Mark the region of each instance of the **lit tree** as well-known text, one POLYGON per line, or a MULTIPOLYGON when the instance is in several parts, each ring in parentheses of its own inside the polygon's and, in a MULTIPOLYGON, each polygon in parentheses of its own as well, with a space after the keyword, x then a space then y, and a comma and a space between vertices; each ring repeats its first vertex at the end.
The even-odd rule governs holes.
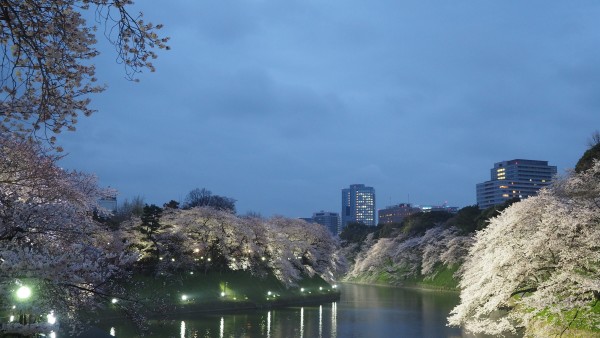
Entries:
POLYGON ((476 234, 474 244, 463 267, 461 286, 461 302, 452 312, 448 322, 452 325, 463 325, 468 331, 495 334, 514 332, 520 327, 530 328, 535 320, 542 321, 542 331, 537 335, 548 336, 554 334, 552 326, 567 329, 575 319, 597 323, 600 317, 592 308, 600 298, 600 251, 597 246, 600 241, 600 162, 595 161, 590 169, 558 180, 538 195, 514 204, 492 220, 489 226, 476 234), (552 325, 543 325, 544 318, 554 318, 552 325))
MULTIPOLYGON (((33 293, 27 311, 35 318, 54 311, 63 324, 76 323, 81 310, 92 310, 106 303, 108 297, 124 297, 117 281, 127 276, 124 268, 137 259, 137 254, 127 251, 119 233, 108 231, 93 219, 93 211, 98 210, 97 199, 108 193, 98 188, 95 177, 77 172, 67 172, 56 166, 57 157, 45 155, 39 145, 31 142, 0 136, 0 247, 0 304, 5 312, 12 311, 11 307, 15 302, 15 290, 22 285, 30 287, 33 293)), ((16 322, 1 326, 0 333, 23 332, 26 327, 16 322)), ((37 325, 40 330, 47 328, 37 325)))
MULTIPOLYGON (((131 79, 144 68, 154 70, 152 59, 156 58, 155 49, 166 48, 167 38, 161 38, 156 32, 162 26, 143 21, 142 14, 132 15, 128 10, 133 4, 133 0, 1 0, 0 5, 0 132, 9 132, 24 135, 41 130, 37 135, 45 137, 46 132, 57 134, 65 129, 74 130, 79 116, 94 113, 89 106, 89 95, 103 90, 103 86, 97 84, 94 66, 88 61, 99 54, 95 47, 97 26, 85 21, 85 12, 92 12, 105 35, 116 48, 119 62, 125 64, 127 76, 131 79)), ((55 136, 49 136, 49 141, 55 143, 55 136)))

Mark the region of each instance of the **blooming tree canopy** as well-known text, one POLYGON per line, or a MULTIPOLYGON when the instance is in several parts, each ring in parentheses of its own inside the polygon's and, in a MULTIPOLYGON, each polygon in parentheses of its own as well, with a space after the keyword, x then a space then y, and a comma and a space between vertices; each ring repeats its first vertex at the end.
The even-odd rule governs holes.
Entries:
MULTIPOLYGON (((56 166, 56 157, 45 155, 38 144, 20 139, 0 137, 0 236, 0 310, 6 312, 19 311, 20 303, 14 294, 22 285, 30 288, 32 295, 27 301, 27 312, 36 318, 54 311, 62 323, 76 322, 81 309, 93 309, 105 302, 107 298, 122 295, 117 280, 127 275, 124 268, 137 259, 138 255, 127 250, 118 233, 107 230, 93 219, 93 211, 99 209, 96 200, 107 192, 98 188, 95 177, 77 172, 67 172, 56 166)), ((25 328, 18 323, 1 326, 0 333, 15 332, 25 328)))
MULTIPOLYGON (((79 115, 89 116, 93 111, 89 106, 89 94, 100 92, 104 88, 97 83, 94 66, 88 61, 99 54, 94 47, 98 23, 108 40, 117 48, 118 60, 126 66, 127 76, 132 79, 144 68, 153 70, 152 59, 156 58, 155 49, 166 48, 167 38, 161 37, 155 32, 162 26, 143 21, 142 14, 132 15, 128 10, 133 4, 133 0, 1 0, 0 8, 0 132, 27 134, 40 130, 44 136, 46 132, 57 134, 64 129, 74 130, 79 115), (95 16, 95 25, 86 21, 86 11, 95 16)), ((55 143, 55 136, 50 136, 48 141, 55 143)))
MULTIPOLYGON (((461 325, 473 332, 492 334, 500 334, 530 327, 533 321, 554 318, 554 324, 542 326, 549 329, 553 326, 568 327, 575 319, 598 323, 600 316, 591 309, 600 300, 600 162, 596 161, 590 169, 558 180, 538 195, 514 204, 492 220, 487 228, 477 233, 464 265, 461 282, 461 302, 452 312, 448 322, 452 325, 461 325)), ((545 336, 551 336, 550 332, 546 332, 545 336)))

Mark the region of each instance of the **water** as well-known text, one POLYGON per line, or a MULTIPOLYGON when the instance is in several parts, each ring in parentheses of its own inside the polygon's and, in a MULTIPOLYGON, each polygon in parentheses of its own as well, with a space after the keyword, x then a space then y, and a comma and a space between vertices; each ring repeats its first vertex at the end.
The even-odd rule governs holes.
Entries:
MULTIPOLYGON (((459 302, 458 293, 347 284, 342 284, 341 289, 341 301, 318 305, 266 310, 259 310, 221 314, 208 314, 190 315, 172 320, 154 320, 149 323, 152 331, 151 337, 199 338, 204 337, 260 337, 277 338, 300 337, 371 338, 386 337, 469 337, 460 329, 446 327, 446 318, 449 312, 459 302)), ((99 326, 102 330, 116 337, 125 338, 138 337, 134 329, 123 321, 104 321, 99 326)))

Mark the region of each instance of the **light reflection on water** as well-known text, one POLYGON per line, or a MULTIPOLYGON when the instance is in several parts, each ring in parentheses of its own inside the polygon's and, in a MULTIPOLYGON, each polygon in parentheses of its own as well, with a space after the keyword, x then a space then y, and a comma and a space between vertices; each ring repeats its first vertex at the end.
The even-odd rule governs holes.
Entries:
MULTIPOLYGON (((436 292, 406 289, 346 284, 341 287, 341 301, 311 306, 302 306, 279 309, 268 309, 220 314, 192 314, 173 320, 153 320, 148 323, 152 332, 148 337, 198 338, 203 337, 235 338, 242 337, 254 338, 321 337, 343 338, 364 337, 372 338, 383 337, 470 337, 457 328, 446 327, 446 318, 449 312, 458 302, 458 293, 436 292)), ((134 338, 138 336, 133 328, 118 320, 114 322, 103 322, 99 326, 118 338, 134 338)))

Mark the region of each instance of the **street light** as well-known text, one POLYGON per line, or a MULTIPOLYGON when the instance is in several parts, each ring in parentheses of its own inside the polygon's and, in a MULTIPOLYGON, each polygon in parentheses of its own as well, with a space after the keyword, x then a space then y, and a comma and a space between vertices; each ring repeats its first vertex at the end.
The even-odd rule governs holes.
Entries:
POLYGON ((24 286, 24 285, 18 288, 16 292, 16 295, 19 300, 26 300, 30 297, 32 293, 31 289, 27 286, 24 286))
MULTIPOLYGON (((17 289, 16 293, 16 297, 18 301, 24 302, 31 297, 32 293, 31 288, 27 286, 23 285, 22 285, 17 289)), ((24 313, 22 309, 21 308, 19 315, 19 323, 23 325, 27 324, 32 322, 31 314, 24 313)))

